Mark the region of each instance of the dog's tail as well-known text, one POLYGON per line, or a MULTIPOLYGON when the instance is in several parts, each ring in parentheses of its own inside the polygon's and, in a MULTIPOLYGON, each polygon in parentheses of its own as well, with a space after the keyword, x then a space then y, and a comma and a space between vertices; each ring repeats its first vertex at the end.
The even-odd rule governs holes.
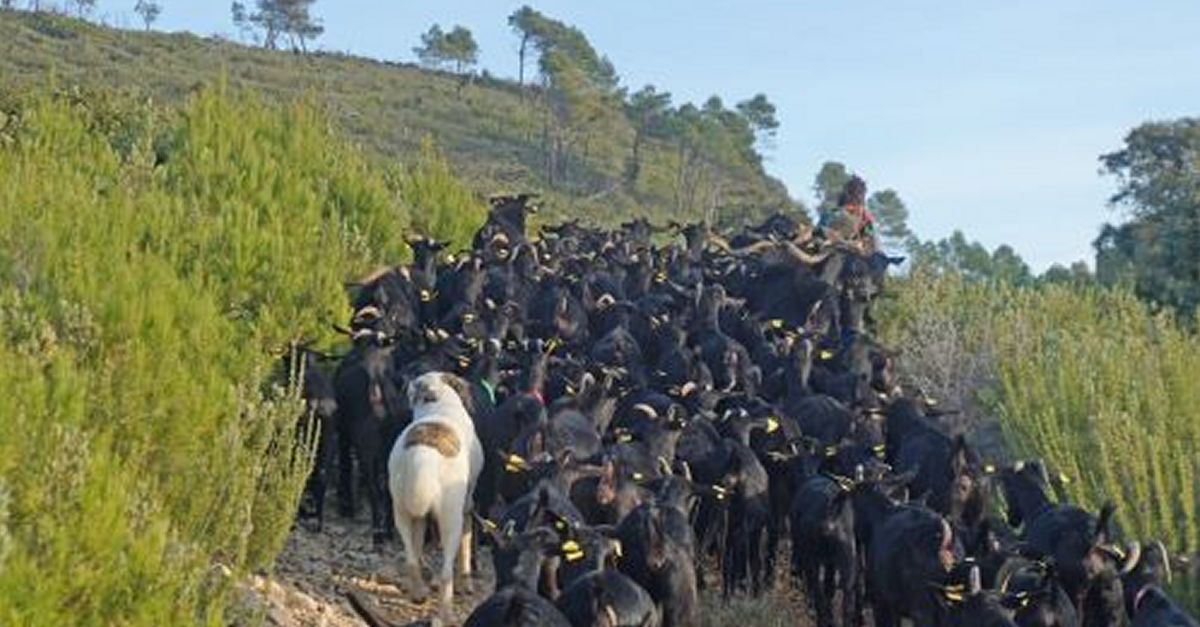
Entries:
POLYGON ((407 448, 402 455, 399 455, 390 471, 390 489, 395 507, 414 518, 426 516, 434 512, 439 502, 442 488, 442 470, 443 458, 437 450, 429 447, 419 445, 407 448))

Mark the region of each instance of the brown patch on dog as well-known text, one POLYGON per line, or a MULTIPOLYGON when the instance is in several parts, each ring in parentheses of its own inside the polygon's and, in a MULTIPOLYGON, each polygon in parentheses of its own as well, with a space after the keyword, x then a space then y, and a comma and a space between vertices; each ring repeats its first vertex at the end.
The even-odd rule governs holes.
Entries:
POLYGON ((460 442, 454 431, 449 427, 440 423, 431 422, 415 424, 409 431, 405 439, 405 448, 421 445, 436 449, 443 457, 452 457, 457 455, 460 450, 460 442))

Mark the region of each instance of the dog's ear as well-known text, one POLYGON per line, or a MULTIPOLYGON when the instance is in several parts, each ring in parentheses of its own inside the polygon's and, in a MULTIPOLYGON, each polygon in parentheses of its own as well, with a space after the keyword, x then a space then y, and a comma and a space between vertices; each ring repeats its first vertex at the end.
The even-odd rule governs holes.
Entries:
POLYGON ((452 373, 442 372, 441 378, 445 385, 453 389, 464 403, 468 403, 471 397, 470 385, 466 380, 452 373))

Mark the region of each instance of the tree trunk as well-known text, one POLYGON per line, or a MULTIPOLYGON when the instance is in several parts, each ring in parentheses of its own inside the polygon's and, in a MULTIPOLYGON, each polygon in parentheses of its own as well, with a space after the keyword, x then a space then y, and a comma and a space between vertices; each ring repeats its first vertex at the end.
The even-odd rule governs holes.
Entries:
POLYGON ((635 131, 635 135, 632 147, 631 161, 627 174, 627 184, 631 190, 635 189, 640 174, 641 162, 641 146, 643 139, 643 134, 640 128, 635 131))
POLYGON ((528 35, 523 35, 521 41, 518 52, 519 56, 519 72, 518 85, 523 86, 524 73, 527 44, 529 38, 528 35))

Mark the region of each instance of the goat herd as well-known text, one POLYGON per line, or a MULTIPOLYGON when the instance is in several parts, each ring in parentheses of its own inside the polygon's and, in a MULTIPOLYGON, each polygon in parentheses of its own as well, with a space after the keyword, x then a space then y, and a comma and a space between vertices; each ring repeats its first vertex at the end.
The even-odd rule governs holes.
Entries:
POLYGON ((890 352, 872 339, 871 307, 895 258, 818 238, 784 215, 725 237, 702 225, 670 226, 683 244, 655 245, 661 230, 640 219, 609 232, 565 222, 528 238, 525 223, 534 206, 525 195, 496 198, 469 251, 452 255, 434 240, 413 240, 414 264, 381 271, 353 286, 352 347, 328 380, 317 366, 318 354, 304 350, 303 392, 321 427, 319 453, 300 514, 321 525, 327 477, 337 475, 336 501, 343 516, 355 515, 355 490, 365 492, 377 543, 399 532, 407 593, 425 595, 421 565, 428 521, 437 528, 440 620, 449 620, 457 566, 460 586, 471 586, 475 544, 489 546, 497 583, 494 593, 471 612, 466 625, 687 626, 700 624, 698 594, 717 573, 722 595, 763 594, 788 574, 803 585, 819 625, 859 625, 896 626, 906 617, 919 626, 1197 625, 1163 591, 1172 573, 1162 544, 1120 544, 1114 536, 1111 505, 1095 513, 1050 498, 1050 473, 1038 460, 994 468, 940 423, 947 410, 919 391, 898 385, 890 352), (776 563, 785 546, 790 546, 789 564, 776 563))

